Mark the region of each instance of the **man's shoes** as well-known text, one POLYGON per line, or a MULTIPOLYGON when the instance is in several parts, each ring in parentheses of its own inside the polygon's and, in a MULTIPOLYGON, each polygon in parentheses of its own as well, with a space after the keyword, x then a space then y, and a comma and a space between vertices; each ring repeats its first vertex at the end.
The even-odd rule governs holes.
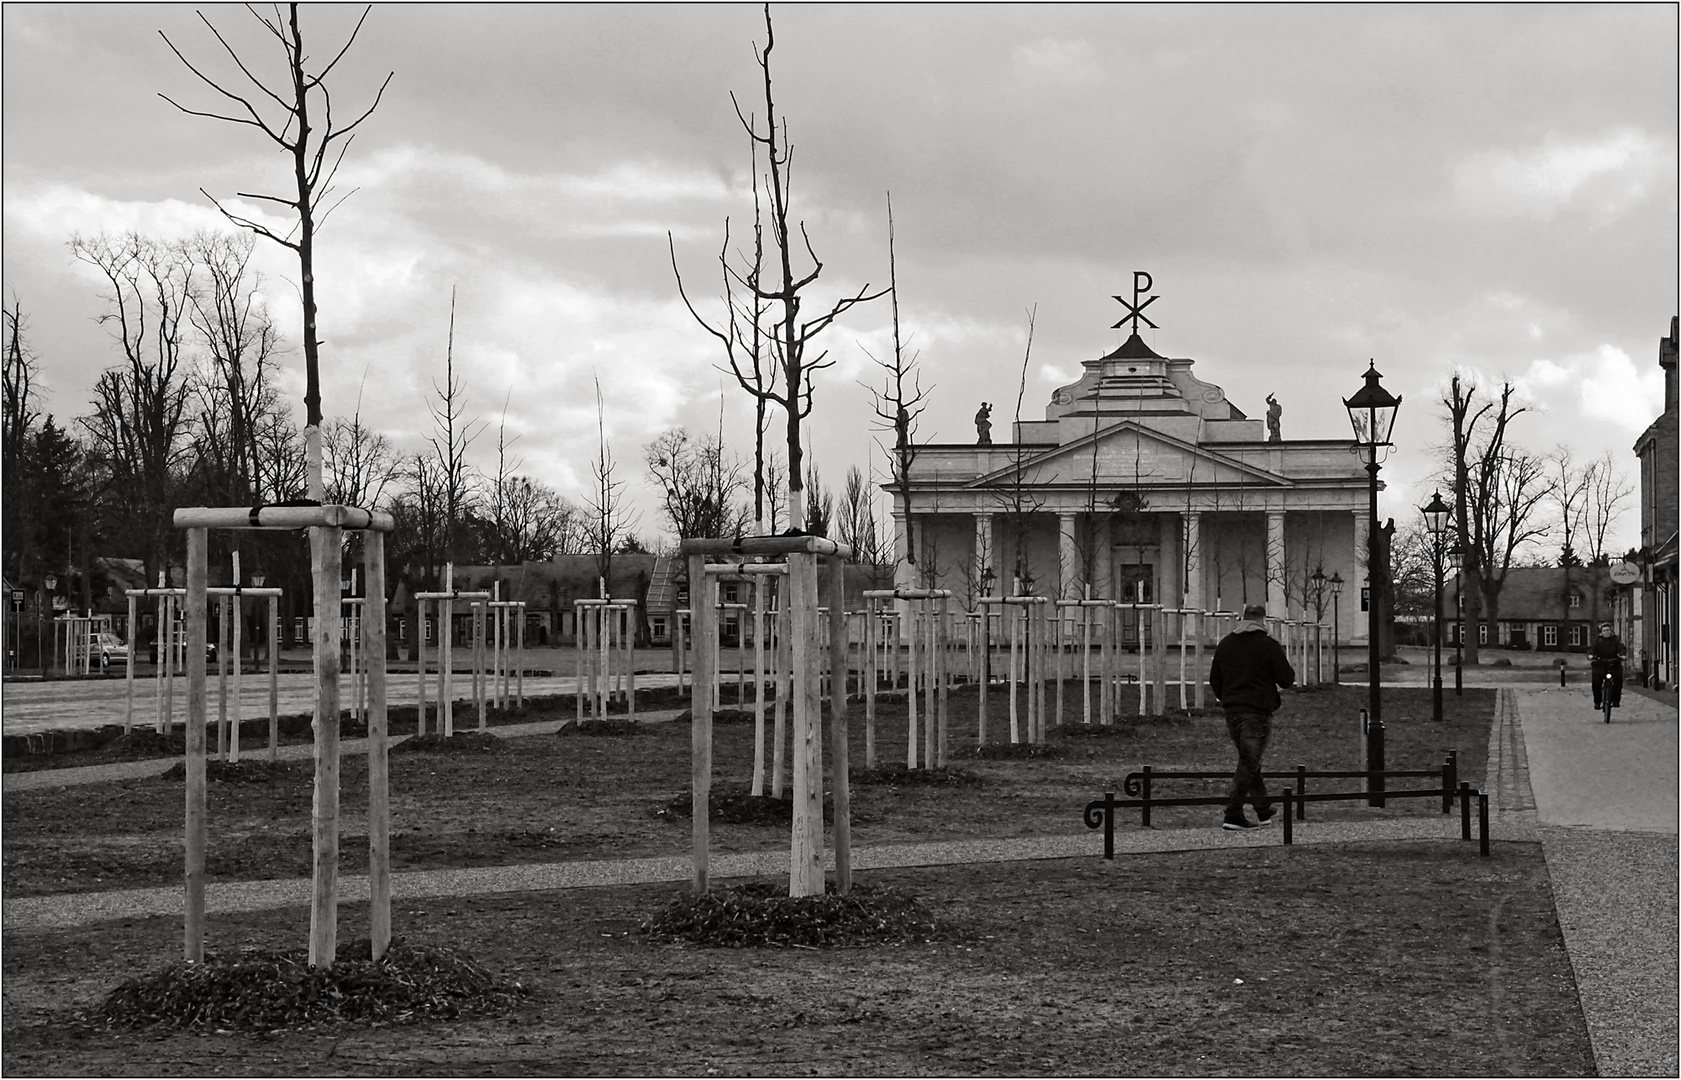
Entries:
POLYGON ((1264 812, 1257 810, 1256 814, 1257 820, 1257 827, 1267 827, 1273 824, 1278 812, 1277 808, 1269 808, 1264 812))
POLYGON ((1249 820, 1243 815, 1234 816, 1227 816, 1222 823, 1222 828, 1226 830, 1240 831, 1251 830, 1261 827, 1255 823, 1249 820))

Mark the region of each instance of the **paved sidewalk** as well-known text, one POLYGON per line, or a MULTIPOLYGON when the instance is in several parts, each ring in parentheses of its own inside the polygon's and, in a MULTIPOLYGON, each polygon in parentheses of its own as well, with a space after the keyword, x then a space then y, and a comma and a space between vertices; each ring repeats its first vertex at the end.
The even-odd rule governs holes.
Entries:
POLYGON ((1593 710, 1586 687, 1504 692, 1495 738, 1491 738, 1489 775, 1497 777, 1503 827, 1517 831, 1532 827, 1542 843, 1560 923, 1601 1076, 1677 1076, 1679 1071, 1678 916, 1677 899, 1678 729, 1676 708, 1646 696, 1627 693, 1610 726, 1593 710))

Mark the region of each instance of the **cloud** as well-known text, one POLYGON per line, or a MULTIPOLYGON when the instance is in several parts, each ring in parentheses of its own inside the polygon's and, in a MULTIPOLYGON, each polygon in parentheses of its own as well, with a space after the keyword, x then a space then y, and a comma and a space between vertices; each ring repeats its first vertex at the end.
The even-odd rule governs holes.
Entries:
MULTIPOLYGON (((1661 413, 1663 397, 1662 371, 1654 365, 1642 371, 1622 349, 1604 343, 1590 353, 1555 359, 1540 358, 1532 361, 1522 375, 1513 379, 1514 385, 1545 411, 1557 415, 1563 406, 1574 406, 1584 418, 1612 426, 1633 435, 1642 431, 1661 413)), ((1563 440, 1568 433, 1559 430, 1554 437, 1563 440)))
POLYGON ((1018 46, 1011 55, 1012 74, 1019 83, 1029 86, 1068 88, 1102 82, 1105 77, 1104 69, 1095 57, 1090 44, 1084 41, 1069 41, 1046 37, 1038 41, 1018 46))
POLYGON ((1476 214, 1501 217, 1530 217, 1548 221, 1571 203, 1585 204, 1597 217, 1612 217, 1656 190, 1672 188, 1676 154, 1674 142, 1631 127, 1619 128, 1592 139, 1571 140, 1550 132, 1539 145, 1515 149, 1505 148, 1483 151, 1462 161, 1454 170, 1454 185, 1460 206, 1476 214))

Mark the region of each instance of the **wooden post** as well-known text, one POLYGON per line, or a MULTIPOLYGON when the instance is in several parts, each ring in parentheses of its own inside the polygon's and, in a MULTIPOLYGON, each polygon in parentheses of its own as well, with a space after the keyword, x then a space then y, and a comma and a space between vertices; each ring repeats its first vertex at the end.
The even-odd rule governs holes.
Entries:
MULTIPOLYGON (((439 707, 441 716, 440 734, 446 738, 453 737, 453 629, 454 599, 452 595, 440 600, 440 631, 439 649, 440 683, 439 707)), ((449 562, 446 566, 446 579, 445 592, 453 594, 455 587, 453 580, 453 564, 449 562)))
POLYGON ((588 652, 586 613, 588 609, 575 602, 574 606, 575 620, 575 631, 574 635, 576 680, 575 695, 577 722, 580 726, 585 718, 586 657, 588 652))
POLYGON ((992 675, 991 610, 989 602, 984 598, 979 601, 981 658, 977 710, 978 716, 978 745, 984 746, 987 738, 988 712, 988 694, 992 675))
POLYGON ((943 667, 939 653, 940 630, 936 621, 936 611, 933 604, 926 599, 919 602, 922 618, 921 642, 925 661, 923 675, 924 681, 923 744, 922 763, 924 768, 932 769, 936 765, 940 698, 944 694, 940 681, 943 675, 943 667))
POLYGON ((208 530, 203 527, 188 529, 187 603, 186 626, 189 651, 186 661, 188 675, 185 768, 186 803, 185 810, 185 919, 184 959, 192 964, 203 961, 205 906, 205 858, 207 843, 206 786, 206 643, 208 564, 208 530))
POLYGON ((624 664, 626 683, 627 717, 633 724, 636 719, 636 682, 635 659, 635 605, 632 601, 625 609, 626 626, 624 656, 624 664))
POLYGON ((279 630, 278 596, 270 596, 268 603, 268 622, 267 645, 269 668, 269 756, 271 761, 277 760, 278 752, 278 639, 279 630))
POLYGON ((219 596, 218 601, 217 653, 218 690, 219 694, 217 718, 217 755, 219 760, 227 762, 229 752, 228 726, 227 629, 227 596, 219 596))
POLYGON ((1164 607, 1156 606, 1151 609, 1151 620, 1152 652, 1155 656, 1154 709, 1157 715, 1167 714, 1166 699, 1166 615, 1164 607))
POLYGON ((370 935, 373 960, 384 956, 391 939, 390 886, 388 727, 386 684, 386 580, 383 533, 375 530, 364 531, 364 555, 367 567, 362 622, 368 680, 368 738, 370 935))
POLYGON ((790 856, 790 897, 822 895, 824 888, 823 855, 821 701, 819 694, 820 658, 817 651, 816 555, 809 552, 793 552, 788 555, 792 631, 790 635, 794 704, 792 746, 793 817, 790 856))
POLYGON ((751 786, 751 795, 763 796, 765 775, 765 654, 763 637, 766 609, 766 581, 761 577, 753 582, 754 600, 753 619, 755 690, 754 718, 754 757, 751 786))
POLYGON ((949 686, 952 666, 950 656, 950 596, 946 595, 939 598, 936 654, 939 665, 937 740, 935 762, 937 767, 944 768, 948 765, 949 738, 949 686))
MULTIPOLYGON (((702 895, 708 890, 709 804, 712 764, 712 706, 711 665, 701 660, 707 653, 710 638, 717 634, 716 619, 696 618, 692 626, 694 645, 697 652, 691 697, 691 733, 692 891, 702 895)), ((691 610, 695 612, 713 612, 714 606, 715 578, 705 572, 705 556, 693 555, 689 560, 691 610)))
POLYGON ((1024 609, 1020 607, 1012 607, 1006 604, 1003 609, 1008 620, 1010 637, 1009 692, 1010 741, 1012 745, 1020 744, 1019 711, 1017 696, 1017 684, 1020 674, 1021 630, 1021 619, 1024 609))
MULTIPOLYGON (((782 798, 786 768, 785 760, 790 703, 793 696, 793 689, 790 605, 793 592, 791 577, 778 580, 777 605, 775 612, 777 665, 777 692, 773 702, 773 737, 771 787, 770 793, 773 798, 782 798)), ((697 654, 696 665, 698 669, 699 659, 697 654)))
POLYGON ((907 769, 918 768, 918 714, 917 705, 918 681, 920 666, 919 659, 920 629, 917 624, 916 610, 907 604, 900 609, 903 613, 902 617, 909 627, 909 632, 905 635, 908 645, 906 668, 908 677, 906 697, 908 714, 907 769))
POLYGON ((424 736, 427 730, 426 710, 427 700, 426 646, 425 639, 427 601, 416 597, 417 626, 416 631, 418 684, 417 735, 424 736))
POLYGON ((231 737, 230 760, 236 763, 240 760, 240 728, 242 720, 242 653, 244 641, 243 626, 243 604, 236 579, 235 593, 232 599, 233 621, 231 630, 232 642, 232 695, 233 703, 231 723, 231 737))
POLYGON ((330 526, 310 527, 314 584, 315 750, 313 885, 308 961, 311 967, 330 967, 336 954, 339 782, 339 726, 340 622, 338 618, 342 565, 341 528, 330 526))
MULTIPOLYGON (((131 732, 133 723, 135 679, 135 669, 138 657, 139 630, 138 613, 138 597, 131 592, 127 595, 128 611, 128 643, 129 653, 125 676, 125 707, 124 734, 131 732)), ((21 661, 21 628, 14 643, 17 650, 17 659, 21 661)))
MULTIPOLYGON (((846 614, 844 609, 845 559, 837 555, 828 555, 830 602, 829 608, 830 662, 831 756, 837 894, 848 895, 851 889, 848 702, 846 677, 849 649, 846 614)), ((818 829, 821 836, 821 754, 818 754, 819 782, 815 785, 818 793, 818 829)))
POLYGON ((876 767, 875 738, 877 680, 878 676, 877 649, 877 633, 878 605, 875 599, 868 597, 865 601, 865 617, 863 629, 864 651, 865 741, 865 768, 872 770, 876 767))
POLYGON ((493 686, 487 684, 495 676, 485 668, 486 651, 485 647, 486 615, 490 612, 489 601, 481 601, 472 605, 474 613, 473 627, 474 639, 473 657, 478 725, 478 732, 487 731, 487 704, 493 686))

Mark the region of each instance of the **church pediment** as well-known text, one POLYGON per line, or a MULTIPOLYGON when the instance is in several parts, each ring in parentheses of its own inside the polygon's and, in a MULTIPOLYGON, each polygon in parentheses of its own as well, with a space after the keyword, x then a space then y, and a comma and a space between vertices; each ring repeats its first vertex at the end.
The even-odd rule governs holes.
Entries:
MULTIPOLYGON (((1290 478, 1127 419, 1051 449, 1026 454, 1020 465, 1021 481, 1025 486, 1088 486, 1094 481, 1099 488, 1126 488, 1232 486, 1288 488, 1294 486, 1290 478)), ((1016 483, 1017 466, 1013 463, 978 477, 964 486, 986 488, 1016 483)))

